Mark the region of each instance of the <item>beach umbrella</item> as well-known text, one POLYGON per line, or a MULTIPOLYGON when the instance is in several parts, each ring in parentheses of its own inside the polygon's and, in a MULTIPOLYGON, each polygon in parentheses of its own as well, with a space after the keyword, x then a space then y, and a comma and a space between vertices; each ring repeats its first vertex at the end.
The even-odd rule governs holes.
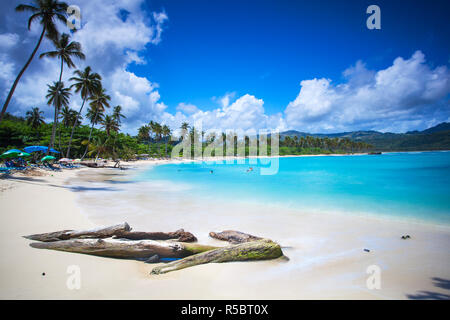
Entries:
POLYGON ((0 155, 0 158, 14 158, 19 156, 19 155, 23 152, 17 149, 12 149, 10 150, 9 150, 0 155))
POLYGON ((22 152, 17 156, 22 157, 27 157, 31 156, 31 154, 24 152, 22 152))
POLYGON ((57 159, 55 157, 51 156, 46 156, 42 158, 41 161, 42 162, 57 159))
POLYGON ((74 160, 67 158, 62 158, 57 161, 61 162, 71 162, 74 160))
MULTIPOLYGON (((24 148, 24 151, 28 153, 37 152, 47 152, 48 148, 47 146, 29 146, 24 148)), ((51 147, 50 152, 55 153, 61 153, 57 151, 56 150, 52 148, 51 147)))

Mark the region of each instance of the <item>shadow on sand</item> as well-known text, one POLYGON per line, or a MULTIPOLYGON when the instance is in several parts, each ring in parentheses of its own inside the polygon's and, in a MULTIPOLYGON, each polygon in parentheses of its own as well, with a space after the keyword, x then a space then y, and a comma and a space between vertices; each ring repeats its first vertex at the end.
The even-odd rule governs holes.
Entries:
MULTIPOLYGON (((419 291, 415 294, 408 294, 405 296, 409 299, 418 300, 450 300, 450 295, 448 294, 438 292, 426 291, 419 291)), ((450 280, 444 279, 438 277, 434 277, 432 278, 434 286, 440 288, 450 291, 450 280)))

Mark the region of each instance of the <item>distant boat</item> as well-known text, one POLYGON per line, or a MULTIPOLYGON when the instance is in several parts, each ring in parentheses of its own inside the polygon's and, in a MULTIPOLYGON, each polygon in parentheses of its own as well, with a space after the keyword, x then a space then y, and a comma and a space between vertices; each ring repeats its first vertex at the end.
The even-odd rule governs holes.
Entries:
POLYGON ((383 153, 381 152, 370 152, 367 154, 372 155, 380 155, 383 153))

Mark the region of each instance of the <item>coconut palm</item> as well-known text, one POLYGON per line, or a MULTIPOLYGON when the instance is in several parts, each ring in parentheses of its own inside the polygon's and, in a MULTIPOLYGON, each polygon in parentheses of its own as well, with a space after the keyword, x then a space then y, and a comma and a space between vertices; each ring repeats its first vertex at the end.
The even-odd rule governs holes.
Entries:
MULTIPOLYGON (((101 87, 101 83, 102 77, 97 73, 91 73, 91 67, 87 66, 83 71, 77 69, 74 73, 75 76, 69 79, 70 81, 74 81, 76 82, 70 86, 75 88, 75 92, 80 94, 83 101, 79 111, 76 117, 80 117, 85 103, 91 96, 94 93, 98 91, 101 87)), ((72 129, 69 141, 66 157, 69 157, 71 145, 75 127, 78 120, 74 122, 72 129)))
POLYGON ((58 37, 53 41, 55 46, 56 50, 43 53, 40 56, 40 58, 47 57, 60 59, 61 63, 59 79, 60 82, 62 80, 63 68, 65 63, 70 69, 76 67, 72 60, 72 56, 82 60, 86 59, 81 49, 81 43, 74 41, 70 42, 70 36, 64 32, 61 37, 58 37))
POLYGON ((70 92, 70 88, 65 88, 63 82, 53 82, 53 85, 48 85, 48 93, 45 97, 48 99, 47 104, 53 106, 55 110, 54 113, 54 120, 52 130, 52 134, 50 144, 47 153, 49 152, 52 147, 53 149, 56 130, 58 119, 58 114, 61 107, 68 106, 69 102, 69 98, 71 94, 70 92))
POLYGON ((31 125, 32 128, 36 130, 40 125, 44 123, 43 111, 40 111, 38 107, 34 107, 29 111, 26 112, 26 120, 28 125, 31 125))
POLYGON ((113 110, 113 114, 112 116, 116 121, 119 126, 121 123, 121 118, 127 118, 121 113, 122 111, 122 107, 120 105, 116 105, 113 110))
POLYGON ((165 141, 165 155, 167 158, 167 145, 170 138, 171 130, 167 125, 163 125, 162 129, 161 130, 163 137, 164 135, 165 141))
POLYGON ((148 141, 150 137, 150 130, 149 126, 145 125, 143 126, 141 126, 138 130, 138 137, 139 139, 144 141, 148 141))
POLYGON ((110 153, 111 149, 109 145, 109 137, 105 137, 104 135, 100 135, 95 137, 92 141, 85 140, 81 143, 87 146, 86 150, 89 150, 88 155, 91 156, 95 154, 95 161, 97 161, 98 157, 102 155, 107 157, 110 153))
POLYGON ((104 110, 102 109, 99 110, 99 107, 96 105, 91 105, 93 106, 89 106, 88 111, 87 109, 86 117, 89 121, 90 124, 95 126, 96 125, 102 122, 104 117, 104 110))
POLYGON ((60 114, 61 124, 65 125, 63 126, 65 127, 69 127, 74 125, 74 122, 76 127, 81 125, 82 116, 78 116, 78 115, 76 111, 72 109, 67 106, 66 106, 61 109, 60 114))
POLYGON ((116 132, 118 132, 119 128, 117 121, 115 120, 113 116, 108 115, 107 114, 101 122, 102 126, 105 130, 108 137, 110 137, 110 135, 111 131, 116 132))
POLYGON ((66 24, 66 12, 68 5, 64 2, 60 2, 56 0, 34 0, 34 5, 27 5, 21 4, 16 7, 16 11, 20 12, 29 11, 31 15, 28 20, 28 28, 30 31, 31 24, 35 21, 39 21, 42 27, 42 30, 38 42, 27 61, 14 81, 3 106, 0 116, 0 122, 1 122, 13 95, 17 85, 26 69, 27 69, 35 55, 45 34, 50 39, 57 39, 58 33, 56 26, 56 19, 66 24))
MULTIPOLYGON (((106 94, 106 90, 103 88, 99 88, 90 99, 91 100, 90 104, 91 110, 95 110, 95 114, 93 118, 92 119, 90 132, 88 140, 88 144, 90 142, 92 135, 94 125, 97 124, 99 114, 103 114, 105 110, 105 108, 109 108, 110 106, 108 101, 110 101, 110 96, 106 94)), ((84 158, 88 150, 87 147, 81 159, 83 159, 84 158)))

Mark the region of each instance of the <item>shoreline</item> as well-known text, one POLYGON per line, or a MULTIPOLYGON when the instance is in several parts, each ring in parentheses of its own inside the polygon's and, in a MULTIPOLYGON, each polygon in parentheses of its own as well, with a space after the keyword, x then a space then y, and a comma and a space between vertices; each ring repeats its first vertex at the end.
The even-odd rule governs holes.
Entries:
MULTIPOLYGON (((191 204, 197 218, 186 216, 189 211, 178 213, 167 206, 166 201, 153 198, 150 215, 128 217, 126 212, 116 216, 105 213, 104 217, 92 216, 80 197, 96 192, 101 186, 94 185, 88 190, 76 180, 82 175, 89 181, 102 181, 109 175, 118 173, 128 175, 128 170, 82 168, 57 172, 41 177, 18 177, 0 180, 0 187, 8 187, 0 193, 0 201, 4 212, 1 223, 8 226, 8 231, 1 234, 3 259, 0 278, 2 299, 151 299, 273 299, 404 299, 424 291, 447 293, 433 284, 432 277, 449 279, 450 261, 447 248, 450 244, 450 231, 434 226, 361 217, 306 213, 298 216, 287 209, 273 224, 273 209, 260 207, 247 213, 249 217, 241 217, 240 212, 251 208, 236 206, 223 211, 213 207, 209 213, 196 212, 195 202, 191 204), (27 234, 68 229, 84 229, 126 221, 136 230, 169 231, 177 227, 183 227, 197 236, 200 243, 223 244, 207 237, 205 230, 218 231, 230 228, 269 237, 283 245, 285 254, 290 258, 290 262, 270 261, 203 265, 160 276, 150 276, 149 272, 154 266, 139 261, 110 259, 86 255, 34 249, 27 245, 31 242, 20 237, 27 234), (365 289, 366 266, 378 263, 383 269, 384 288, 380 291, 365 289), (68 265, 80 265, 82 277, 82 290, 69 290, 66 285, 68 265), (412 235, 412 240, 398 240, 400 235, 406 232, 412 235), (372 253, 363 253, 363 247, 369 247, 372 253), (214 223, 209 219, 211 215, 216 217, 214 223)), ((160 165, 180 161, 176 160, 142 160, 125 164, 143 170, 150 165, 160 165)), ((108 212, 115 208, 111 205, 104 207, 108 212)))

